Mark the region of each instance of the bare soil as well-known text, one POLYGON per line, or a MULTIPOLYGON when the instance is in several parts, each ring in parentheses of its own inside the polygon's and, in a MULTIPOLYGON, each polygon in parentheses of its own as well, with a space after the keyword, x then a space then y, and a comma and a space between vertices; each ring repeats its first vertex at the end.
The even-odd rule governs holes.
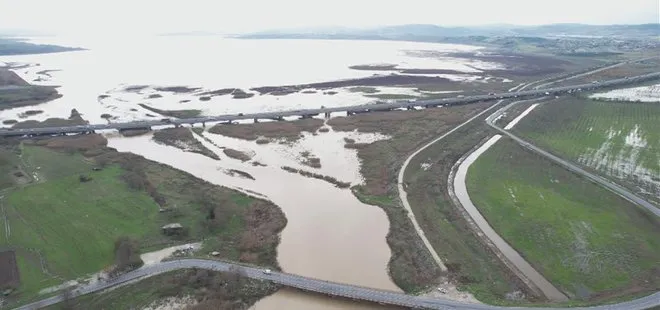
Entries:
POLYGON ((233 124, 229 125, 223 124, 219 124, 214 126, 208 130, 210 133, 217 134, 240 139, 251 140, 256 140, 260 137, 273 138, 283 138, 289 141, 297 141, 300 137, 302 132, 315 132, 323 125, 323 121, 318 119, 303 119, 291 122, 267 122, 252 124, 233 124))
POLYGON ((17 288, 20 284, 20 277, 15 252, 12 250, 8 250, 0 252, 0 289, 4 290, 8 288, 17 288))
MULTIPOLYGON (((360 170, 365 179, 364 186, 353 187, 353 191, 359 199, 366 203, 379 206, 387 213, 390 223, 390 231, 387 237, 388 244, 392 250, 392 257, 389 264, 390 274, 397 285, 407 292, 417 292, 438 283, 443 275, 417 235, 404 209, 398 200, 397 183, 397 173, 406 157, 429 140, 438 136, 487 107, 493 103, 481 103, 470 105, 414 111, 380 112, 334 118, 328 121, 328 125, 332 126, 334 130, 379 133, 390 135, 392 139, 357 145, 348 140, 347 147, 355 147, 362 164, 360 170)), ((427 204, 426 208, 434 208, 427 204)))

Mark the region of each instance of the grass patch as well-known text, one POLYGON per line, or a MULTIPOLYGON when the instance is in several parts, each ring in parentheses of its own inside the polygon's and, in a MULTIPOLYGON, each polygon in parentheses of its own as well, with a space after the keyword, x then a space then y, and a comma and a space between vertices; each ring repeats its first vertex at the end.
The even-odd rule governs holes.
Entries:
MULTIPOLYGON (((489 106, 489 102, 471 105, 415 111, 370 113, 330 119, 328 123, 335 130, 345 131, 376 132, 389 135, 391 139, 360 146, 357 153, 361 161, 361 172, 365 179, 365 185, 354 187, 353 192, 362 202, 383 207, 390 221, 390 231, 386 239, 393 253, 389 265, 390 274, 397 285, 407 292, 416 292, 438 282, 442 275, 415 232, 405 210, 400 205, 396 185, 398 172, 405 158, 428 141, 433 139, 489 106)), ((475 122, 480 128, 468 126, 451 135, 452 139, 435 145, 415 158, 405 176, 409 199, 415 214, 430 241, 441 257, 450 263, 451 269, 448 276, 483 301, 495 301, 504 299, 504 294, 517 289, 515 279, 511 280, 495 257, 488 253, 473 234, 460 214, 455 210, 447 194, 446 182, 449 171, 456 160, 475 145, 487 132, 486 124, 475 122), (422 163, 430 160, 434 163, 429 170, 420 169, 422 163)))
POLYGON ((411 99, 415 99, 419 97, 417 96, 402 94, 367 94, 369 95, 365 95, 365 97, 378 99, 383 100, 396 100, 411 99))
POLYGON ((56 88, 49 86, 42 86, 30 85, 16 88, 17 89, 8 89, 0 90, 0 110, 35 105, 53 100, 63 96, 57 92, 56 88))
POLYGON ((411 207, 419 223, 433 247, 449 269, 449 276, 460 288, 473 294, 480 301, 491 304, 514 304, 536 302, 537 300, 526 287, 495 255, 472 230, 460 211, 453 203, 447 189, 448 176, 454 164, 482 140, 490 135, 491 131, 483 120, 490 113, 485 113, 483 117, 478 118, 420 153, 409 164, 404 176, 404 182, 411 207), (506 299, 506 294, 517 291, 525 293, 527 299, 515 303, 506 299))
POLYGON ((611 178, 660 206, 660 151, 660 106, 656 103, 635 103, 599 101, 575 97, 564 97, 538 107, 516 126, 515 132, 541 146, 573 161, 578 162, 590 169, 611 178))
POLYGON ((573 298, 588 300, 594 298, 602 299, 623 294, 656 291, 660 286, 660 276, 657 272, 657 260, 660 255, 660 223, 651 215, 612 193, 525 150, 510 140, 506 139, 495 145, 478 159, 469 169, 467 183, 471 198, 493 227, 536 268, 564 292, 573 298))
MULTIPOLYGON (((161 302, 175 298, 184 299, 197 305, 189 305, 184 309, 247 309, 260 299, 275 292, 279 287, 268 282, 243 278, 238 279, 225 273, 194 269, 170 272, 145 279, 136 284, 123 286, 107 292, 88 295, 77 298, 68 304, 74 309, 103 309, 107 310, 116 309, 134 309, 157 305, 161 302)), ((51 310, 61 309, 63 303, 45 308, 51 310)))
POLYGON ((277 207, 266 201, 255 199, 238 192, 211 184, 186 173, 132 154, 120 153, 105 147, 105 139, 95 134, 82 137, 100 137, 97 145, 91 146, 90 142, 98 139, 83 139, 79 136, 53 138, 34 142, 30 145, 3 145, 0 152, 5 159, 0 161, 0 170, 9 172, 19 169, 29 176, 36 176, 28 182, 19 183, 10 177, 5 180, 5 198, 1 201, 11 229, 8 237, 4 228, 0 234, 0 246, 15 249, 21 277, 21 284, 18 291, 7 299, 9 304, 16 304, 37 298, 37 292, 41 289, 98 271, 112 264, 114 243, 118 236, 130 236, 138 242, 143 251, 162 248, 186 242, 204 240, 202 252, 219 251, 221 258, 277 268, 276 251, 280 232, 286 224, 285 216, 277 207), (181 223, 185 229, 180 235, 165 236, 160 228, 167 223, 181 223), (88 177, 85 182, 81 182, 81 175, 88 177), (94 157, 84 157, 80 152, 94 157), (104 167, 96 171, 91 168, 104 167))
MULTIPOLYGON (((3 233, 6 246, 28 249, 37 249, 46 260, 49 272, 65 279, 71 279, 101 270, 112 263, 114 242, 118 236, 127 235, 138 238, 145 236, 154 225, 153 221, 158 212, 158 207, 149 196, 144 193, 130 191, 120 178, 122 171, 118 166, 112 166, 98 172, 87 171, 92 181, 81 183, 77 175, 55 177, 58 173, 45 172, 51 181, 23 188, 8 195, 5 204, 5 211, 11 226, 11 235, 7 236, 3 233)), ((30 277, 22 281, 21 294, 37 293, 43 286, 41 281, 48 278, 30 277)), ((80 166, 90 168, 85 163, 73 157, 70 161, 77 161, 80 166)), ((41 269, 39 265, 27 267, 41 269)), ((31 153, 39 153, 34 148, 31 153)), ((25 261, 25 257, 21 254, 21 260, 25 261)), ((21 273, 27 271, 21 268, 21 273)))
POLYGON ((302 132, 314 132, 323 126, 323 120, 317 119, 303 119, 291 122, 267 122, 251 124, 233 124, 229 125, 223 124, 218 124, 210 128, 208 132, 235 138, 249 140, 256 140, 260 137, 271 138, 283 138, 291 142, 294 142, 300 139, 302 132))
POLYGON ((376 87, 356 86, 357 87, 352 87, 348 88, 348 91, 355 93, 373 94, 381 92, 376 87))
POLYGON ((223 153, 227 156, 233 159, 240 160, 240 161, 245 162, 251 160, 253 156, 245 152, 229 148, 223 148, 223 153))

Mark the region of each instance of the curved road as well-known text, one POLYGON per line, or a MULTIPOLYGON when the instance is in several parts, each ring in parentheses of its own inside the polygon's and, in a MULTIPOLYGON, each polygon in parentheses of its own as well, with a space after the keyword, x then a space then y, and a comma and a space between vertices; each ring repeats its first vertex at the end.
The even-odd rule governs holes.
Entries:
POLYGON ((582 169, 579 165, 563 159, 548 152, 522 139, 508 131, 494 124, 494 120, 499 116, 499 112, 497 112, 487 118, 487 124, 496 130, 512 139, 520 145, 560 165, 566 169, 582 176, 602 186, 635 204, 640 206, 654 214, 656 216, 660 216, 660 209, 647 201, 631 192, 625 188, 605 178, 582 169))
MULTIPOLYGON (((431 309, 514 310, 527 309, 532 310, 540 308, 534 307, 504 307, 476 304, 465 304, 455 301, 413 296, 399 293, 325 281, 289 274, 277 272, 266 274, 260 269, 216 261, 196 259, 184 259, 161 263, 141 268, 108 282, 97 283, 78 288, 73 293, 78 296, 100 291, 112 287, 170 271, 188 268, 198 268, 219 271, 227 271, 231 266, 235 266, 244 271, 247 277, 255 279, 267 280, 287 286, 328 295, 421 309, 431 309)), ((581 174, 601 184, 634 202, 636 201, 643 205, 644 200, 628 192, 619 186, 583 170, 578 167, 540 149, 498 127, 492 123, 493 115, 498 114, 501 110, 488 117, 487 122, 492 127, 515 140, 522 145, 550 158, 571 170, 581 174)), ((435 253, 423 234, 410 210, 403 187, 402 180, 405 169, 413 157, 430 145, 441 140, 461 127, 499 105, 500 101, 452 130, 424 146, 406 160, 399 174, 399 179, 398 183, 400 195, 420 236, 425 242, 431 253, 435 253)), ((651 295, 631 301, 610 305, 573 308, 571 309, 612 310, 635 310, 647 309, 660 306, 660 291, 651 295)), ((17 308, 21 310, 37 309, 58 303, 62 301, 61 296, 56 296, 17 308)), ((588 86, 591 88, 616 85, 632 81, 620 79, 588 86)), ((558 93, 576 89, 575 87, 566 87, 543 91, 558 93)), ((642 78, 655 78, 660 77, 660 73, 646 75, 642 78)), ((510 93, 497 99, 519 97, 510 93)), ((435 257, 439 262, 440 266, 444 267, 436 252, 435 257)), ((651 206, 657 216, 660 211, 656 208, 651 206)), ((540 95, 542 91, 535 91, 534 96, 540 95)), ((2 130, 0 134, 6 134, 9 130, 2 130)), ((552 310, 566 308, 542 308, 552 310)), ((528 85, 520 85, 520 90, 528 85)), ((214 121, 207 118, 202 118, 206 121, 214 121)), ((471 101, 475 98, 463 98, 471 101)), ((373 110, 373 105, 366 108, 373 110)), ((204 120, 195 119, 198 123, 204 120)), ((168 125, 168 123, 155 125, 168 125)), ((301 111, 292 111, 297 113, 301 111)))
MULTIPOLYGON (((466 194, 461 203, 468 213, 476 222, 482 231, 490 227, 492 234, 486 234, 505 257, 537 287, 542 291, 544 295, 552 300, 562 301, 567 299, 565 295, 558 290, 529 264, 488 225, 476 208, 476 212, 469 212, 468 206, 473 205, 466 194), (477 221, 474 216, 483 218, 483 222, 477 221)), ((604 186, 627 199, 644 207, 657 215, 660 211, 649 203, 619 186, 599 176, 591 174, 572 164, 564 161, 553 155, 536 147, 501 128, 497 127, 494 122, 500 115, 514 105, 523 101, 516 101, 498 110, 486 119, 487 124, 510 137, 525 147, 536 151, 560 164, 570 170, 579 173, 604 186)), ((424 150, 500 104, 501 101, 492 106, 446 133, 421 147, 407 158, 399 171, 397 185, 400 199, 410 218, 417 233, 436 262, 443 270, 447 270, 439 256, 426 237, 423 231, 417 222, 408 200, 403 182, 405 171, 413 158, 424 150)), ((657 56, 614 64, 599 68, 586 72, 561 78, 552 78, 519 85, 509 90, 509 92, 515 91, 519 92, 532 85, 542 82, 546 83, 534 87, 535 90, 556 83, 592 74, 617 67, 626 64, 658 57, 657 56), (554 81, 546 82, 551 79, 554 81)), ((454 180, 454 191, 461 184, 465 185, 464 181, 456 183, 458 176, 454 180)), ((500 138, 495 138, 492 143, 496 142, 500 138)), ((544 98, 531 99, 533 100, 544 99, 544 98)), ((476 157, 479 154, 477 150, 476 157)))
MULTIPOLYGON (((181 259, 144 267, 123 275, 109 282, 103 282, 79 288, 73 291, 73 296, 79 296, 96 292, 112 287, 171 271, 182 269, 196 268, 217 271, 227 271, 233 266, 244 272, 245 276, 254 279, 264 280, 299 289, 334 296, 369 301, 377 303, 420 309, 465 310, 538 310, 539 308, 504 307, 476 304, 465 304, 454 301, 413 296, 400 293, 330 282, 279 272, 264 273, 261 269, 243 266, 217 261, 198 259, 181 259)), ((658 293, 628 302, 611 305, 577 308, 571 309, 594 310, 641 310, 660 305, 660 291, 658 293)), ((14 310, 33 310, 56 304, 62 301, 62 296, 58 295, 30 304, 18 308, 14 310)), ((563 308, 541 308, 551 310, 557 310, 563 308)))

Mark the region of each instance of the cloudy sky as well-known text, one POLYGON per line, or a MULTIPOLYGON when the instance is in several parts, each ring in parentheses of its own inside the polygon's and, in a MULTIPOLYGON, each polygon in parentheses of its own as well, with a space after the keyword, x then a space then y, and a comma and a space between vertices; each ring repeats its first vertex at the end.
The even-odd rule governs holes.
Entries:
POLYGON ((660 23, 660 0, 451 0, 417 0, 395 1, 373 0, 335 0, 327 1, 299 0, 235 0, 231 1, 197 0, 176 1, 166 0, 0 0, 0 29, 19 29, 45 31, 51 33, 152 33, 196 30, 232 33, 282 28, 331 26, 367 27, 371 26, 413 23, 424 23, 444 25, 474 25, 500 23, 529 25, 533 24, 566 23, 612 24, 617 23, 660 23))

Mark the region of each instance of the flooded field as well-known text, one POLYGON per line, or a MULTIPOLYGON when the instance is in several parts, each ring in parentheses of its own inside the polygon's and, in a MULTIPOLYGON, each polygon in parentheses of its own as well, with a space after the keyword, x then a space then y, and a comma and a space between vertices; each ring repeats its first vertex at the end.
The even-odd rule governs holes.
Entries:
MULTIPOLYGON (((88 38, 84 41, 56 38, 40 38, 38 42, 85 47, 89 50, 64 53, 2 57, 0 65, 27 64, 13 70, 27 82, 37 85, 56 85, 63 97, 43 104, 0 111, 0 121, 41 121, 51 118, 68 118, 74 108, 91 124, 165 118, 173 112, 193 116, 244 113, 351 105, 373 102, 379 98, 398 99, 434 94, 455 95, 450 91, 396 86, 396 80, 384 86, 362 87, 346 86, 323 88, 324 82, 341 83, 348 79, 381 78, 387 74, 376 70, 353 70, 350 66, 384 64, 403 69, 426 69, 453 70, 455 74, 417 74, 416 79, 427 81, 490 83, 511 82, 477 76, 482 70, 498 68, 499 64, 447 56, 450 52, 471 52, 480 48, 463 45, 369 41, 341 41, 342 49, 329 58, 312 57, 335 45, 339 41, 301 40, 239 40, 216 37, 179 37, 175 38, 124 38, 120 43, 88 38), (309 83, 318 83, 315 87, 292 90, 286 88, 309 83), (185 55, 175 47, 187 46, 185 55), (272 85, 278 91, 263 91, 272 85)), ((212 183, 236 189, 248 194, 273 201, 284 211, 288 222, 282 233, 278 253, 278 262, 285 272, 327 280, 395 291, 401 291, 390 279, 387 268, 391 255, 386 239, 390 223, 382 209, 361 203, 348 188, 340 188, 325 180, 286 171, 281 167, 289 167, 333 178, 343 184, 360 185, 359 162, 355 150, 345 148, 346 138, 361 144, 389 138, 381 135, 335 132, 326 127, 293 143, 284 144, 273 142, 262 144, 204 132, 198 141, 218 156, 218 160, 154 142, 151 134, 129 138, 108 132, 109 146, 125 152, 131 152, 187 172, 212 183), (240 152, 250 159, 239 160, 226 155, 228 149, 240 152), (310 158, 319 161, 312 166, 304 162, 310 158)), ((257 303, 254 309, 369 309, 382 307, 336 300, 285 289, 257 303)), ((170 248, 147 254, 146 261, 154 263, 174 253, 179 248, 170 248)))
MULTIPOLYGON (((398 291, 388 276, 386 267, 391 253, 385 241, 389 226, 386 216, 380 208, 363 204, 347 189, 340 189, 325 181, 309 178, 282 170, 282 165, 309 170, 355 184, 361 181, 358 171, 358 161, 354 150, 343 149, 344 138, 349 137, 359 142, 367 142, 385 138, 381 136, 329 131, 315 135, 308 134, 293 146, 279 144, 259 145, 252 141, 240 140, 207 133, 198 140, 221 157, 220 161, 153 142, 150 135, 129 138, 109 136, 109 145, 119 150, 139 154, 149 159, 175 167, 213 183, 238 189, 248 193, 259 193, 282 208, 289 222, 281 235, 281 242, 278 248, 278 260, 284 271, 327 280, 398 291), (309 149, 321 161, 322 167, 316 170, 300 164, 299 153, 309 149), (218 146, 235 149, 253 155, 251 162, 245 162, 227 157, 218 146), (247 173, 255 179, 232 176, 222 172, 230 169, 247 173), (256 167, 253 162, 261 163, 256 167)), ((276 308, 283 303, 292 302, 291 308, 302 301, 288 296, 301 294, 291 292, 274 294, 257 305, 272 305, 276 308)), ((326 302, 319 299, 318 309, 333 309, 332 303, 325 307, 326 302)), ((303 308, 312 309, 317 306, 308 305, 303 308)))

